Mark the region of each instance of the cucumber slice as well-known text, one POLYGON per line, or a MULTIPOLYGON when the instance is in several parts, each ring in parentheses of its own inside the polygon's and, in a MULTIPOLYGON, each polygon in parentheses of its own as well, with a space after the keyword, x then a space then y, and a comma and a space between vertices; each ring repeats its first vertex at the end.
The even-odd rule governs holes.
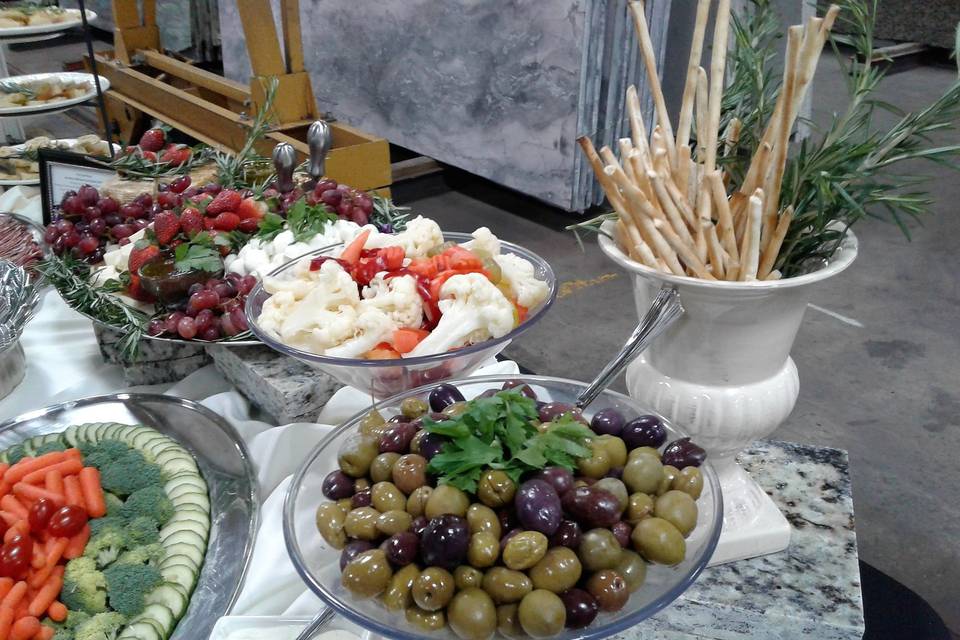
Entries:
MULTIPOLYGON (((179 619, 186 609, 189 603, 189 601, 181 585, 174 583, 164 583, 155 589, 146 596, 145 601, 148 607, 153 604, 162 605, 169 610, 175 619, 179 619)), ((143 611, 146 615, 147 610, 143 611)))
POLYGON ((168 438, 163 440, 151 443, 145 451, 147 453, 152 456, 154 460, 162 454, 171 452, 175 450, 183 450, 180 446, 168 438))
POLYGON ((201 509, 209 515, 210 511, 210 506, 209 499, 207 494, 194 491, 184 491, 170 497, 176 510, 182 505, 191 505, 201 509))
POLYGON ((41 444, 45 445, 54 442, 60 442, 60 433, 54 434, 48 434, 41 437, 41 444))
MULTIPOLYGON (((184 528, 169 533, 162 541, 164 547, 170 554, 174 553, 173 549, 174 545, 181 544, 186 544, 191 546, 203 553, 206 547, 206 537, 205 532, 198 532, 188 528, 184 528)), ((202 556, 200 556, 202 564, 202 556)))
POLYGON ((140 433, 134 436, 130 444, 135 448, 143 450, 147 448, 147 446, 156 441, 162 441, 167 438, 155 431, 149 431, 140 433))
POLYGON ((166 545, 169 541, 175 541, 178 533, 186 532, 199 538, 199 543, 205 547, 209 532, 209 524, 192 520, 181 520, 177 521, 168 522, 160 532, 160 541, 166 545))
POLYGON ((8 462, 8 458, 6 450, 5 450, 1 452, 0 453, 0 463, 7 464, 8 462))
POLYGON ((33 437, 22 442, 23 449, 27 457, 34 457, 36 453, 36 448, 34 444, 33 437))
POLYGON ((159 626, 165 638, 169 634, 176 622, 176 618, 170 608, 160 603, 153 603, 146 606, 143 612, 134 618, 134 621, 139 621, 154 622, 159 626))
POLYGON ((156 460, 157 464, 164 466, 173 464, 179 461, 184 461, 192 465, 195 465, 193 458, 186 450, 179 446, 177 449, 166 451, 157 456, 156 460))
POLYGON ((198 544, 199 537, 191 532, 182 532, 182 535, 191 535, 191 542, 181 542, 171 543, 168 541, 164 543, 164 548, 170 557, 181 555, 191 559, 194 565, 199 569, 203 564, 206 548, 202 541, 198 544))
POLYGON ((176 491, 188 488, 198 492, 207 493, 208 489, 206 484, 199 475, 192 472, 184 472, 174 477, 171 477, 164 485, 164 489, 168 495, 172 495, 176 491))
POLYGON ((127 429, 119 433, 117 439, 121 440, 127 444, 131 444, 134 438, 141 433, 153 432, 153 430, 147 427, 140 425, 131 426, 127 429))
POLYGON ((140 621, 128 625, 122 629, 121 633, 117 636, 118 640, 165 640, 165 636, 158 631, 154 625, 146 621, 140 621))
MULTIPOLYGON (((196 580, 196 577, 200 570, 200 565, 197 564, 192 557, 181 554, 167 556, 160 564, 159 569, 162 575, 164 575, 164 570, 170 567, 178 565, 182 565, 190 568, 193 575, 191 581, 187 586, 191 589, 196 580)), ((165 577, 166 580, 170 579, 165 577)))
POLYGON ((162 576, 167 582, 175 584, 184 590, 187 594, 191 593, 195 584, 198 572, 196 568, 191 565, 182 563, 178 563, 160 567, 160 572, 162 576))
POLYGON ((65 429, 65 430, 61 435, 65 444, 69 447, 75 447, 78 445, 77 434, 78 430, 78 426, 72 425, 65 429))
POLYGON ((117 438, 117 434, 129 426, 119 423, 109 423, 102 432, 101 436, 101 440, 113 440, 117 438))
POLYGON ((179 457, 160 464, 163 476, 168 479, 181 474, 187 473, 194 474, 199 474, 198 469, 196 464, 192 458, 179 457))

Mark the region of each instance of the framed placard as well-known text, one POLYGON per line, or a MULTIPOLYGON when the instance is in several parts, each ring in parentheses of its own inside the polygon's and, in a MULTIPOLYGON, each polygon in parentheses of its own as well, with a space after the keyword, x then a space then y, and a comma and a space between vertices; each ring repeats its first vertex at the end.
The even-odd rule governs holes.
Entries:
POLYGON ((87 155, 42 148, 38 150, 43 220, 45 225, 50 223, 52 212, 67 191, 75 191, 84 184, 89 184, 98 188, 107 181, 115 178, 116 173, 107 162, 87 155))

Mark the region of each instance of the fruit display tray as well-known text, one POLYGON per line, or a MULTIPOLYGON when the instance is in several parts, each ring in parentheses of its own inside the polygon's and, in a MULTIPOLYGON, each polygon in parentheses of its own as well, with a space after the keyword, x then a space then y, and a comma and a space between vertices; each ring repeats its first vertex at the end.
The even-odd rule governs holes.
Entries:
POLYGON ((623 640, 811 640, 855 640, 864 636, 864 621, 848 457, 845 451, 777 441, 758 441, 743 452, 738 460, 783 512, 793 528, 790 547, 784 552, 707 568, 693 586, 665 610, 615 638, 623 640))

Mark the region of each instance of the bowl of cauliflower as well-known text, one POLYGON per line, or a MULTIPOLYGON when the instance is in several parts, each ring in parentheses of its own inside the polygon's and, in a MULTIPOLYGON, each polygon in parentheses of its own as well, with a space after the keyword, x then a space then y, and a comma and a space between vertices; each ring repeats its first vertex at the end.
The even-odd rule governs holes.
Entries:
POLYGON ((304 362, 347 384, 381 398, 431 382, 466 375, 494 356, 543 316, 556 297, 556 278, 549 264, 535 253, 499 239, 483 226, 472 233, 443 233, 435 221, 418 216, 399 234, 384 234, 365 230, 349 242, 324 247, 293 259, 267 274, 248 297, 245 309, 249 327, 267 346, 304 362))

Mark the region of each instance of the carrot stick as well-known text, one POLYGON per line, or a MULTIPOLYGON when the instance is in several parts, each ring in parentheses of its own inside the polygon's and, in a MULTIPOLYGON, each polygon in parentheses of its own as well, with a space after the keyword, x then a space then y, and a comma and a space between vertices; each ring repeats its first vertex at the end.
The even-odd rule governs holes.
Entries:
POLYGON ((68 538, 59 537, 55 539, 46 557, 44 566, 37 571, 29 580, 29 585, 34 588, 40 588, 54 573, 59 561, 64 555, 70 541, 68 538))
POLYGON ((0 602, 9 593, 12 588, 14 584, 14 580, 9 577, 0 577, 0 602))
POLYGON ((27 474, 21 481, 30 484, 39 484, 45 481, 46 476, 52 471, 56 470, 63 476, 77 474, 83 467, 82 461, 74 458, 71 458, 64 461, 27 474))
POLYGON ((75 448, 70 448, 64 451, 65 454, 68 459, 75 459, 82 460, 82 454, 79 449, 75 448))
POLYGON ((25 581, 17 581, 0 603, 0 607, 8 607, 14 610, 26 594, 28 585, 25 581))
POLYGON ((38 591, 29 605, 28 611, 31 616, 40 617, 53 603, 59 594, 62 587, 63 581, 61 577, 53 575, 48 580, 38 591))
POLYGON ((28 510, 15 496, 7 494, 0 498, 0 507, 4 511, 15 516, 18 520, 27 518, 29 514, 28 510))
POLYGON ((46 625, 42 625, 38 631, 33 640, 51 640, 56 633, 54 628, 46 625))
POLYGON ((83 529, 77 534, 70 538, 66 546, 62 557, 68 559, 73 559, 81 556, 90 536, 90 529, 89 525, 85 525, 83 529))
MULTIPOLYGON (((82 491, 80 487, 79 479, 75 476, 66 476, 64 479, 64 492, 66 504, 72 506, 77 506, 86 510, 86 506, 83 499, 82 491)), ((0 502, 1 507, 3 502, 0 502)))
POLYGON ((30 530, 28 521, 25 519, 21 519, 8 529, 4 536, 4 543, 9 542, 15 535, 29 535, 30 530))
POLYGON ((31 567, 34 569, 40 569, 46 566, 46 558, 42 546, 38 544, 33 544, 33 552, 31 560, 31 567))
POLYGON ((66 459, 66 452, 51 452, 33 459, 24 459, 7 469, 3 477, 4 481, 14 484, 22 480, 28 474, 34 471, 62 462, 66 459))
POLYGON ((340 259, 352 264, 356 263, 359 259, 364 246, 370 234, 370 230, 368 229, 362 232, 345 248, 340 257, 340 259))
POLYGON ((0 605, 0 640, 8 640, 15 615, 15 608, 8 606, 0 605))
POLYGON ((45 489, 60 496, 65 500, 63 486, 63 475, 59 469, 51 468, 45 475, 44 483, 45 489))
POLYGON ((10 467, 11 466, 7 463, 0 463, 0 477, 2 477, 5 473, 10 467))
POLYGON ((0 518, 5 522, 8 527, 13 525, 19 520, 23 518, 7 511, 0 510, 0 518))
POLYGON ((29 501, 35 501, 41 498, 47 498, 59 507, 65 505, 65 499, 63 495, 59 495, 41 488, 23 482, 19 482, 13 486, 13 492, 16 496, 29 501))
POLYGON ((50 606, 47 611, 49 617, 56 622, 62 622, 67 618, 68 612, 67 607, 59 601, 54 601, 50 606))
POLYGON ((79 471, 79 479, 82 495, 87 508, 87 512, 91 518, 98 518, 106 515, 106 506, 100 480, 100 472, 95 467, 85 467, 79 471))
POLYGON ((40 623, 38 618, 33 616, 28 616, 19 619, 12 625, 10 636, 10 640, 31 640, 40 629, 40 623))

